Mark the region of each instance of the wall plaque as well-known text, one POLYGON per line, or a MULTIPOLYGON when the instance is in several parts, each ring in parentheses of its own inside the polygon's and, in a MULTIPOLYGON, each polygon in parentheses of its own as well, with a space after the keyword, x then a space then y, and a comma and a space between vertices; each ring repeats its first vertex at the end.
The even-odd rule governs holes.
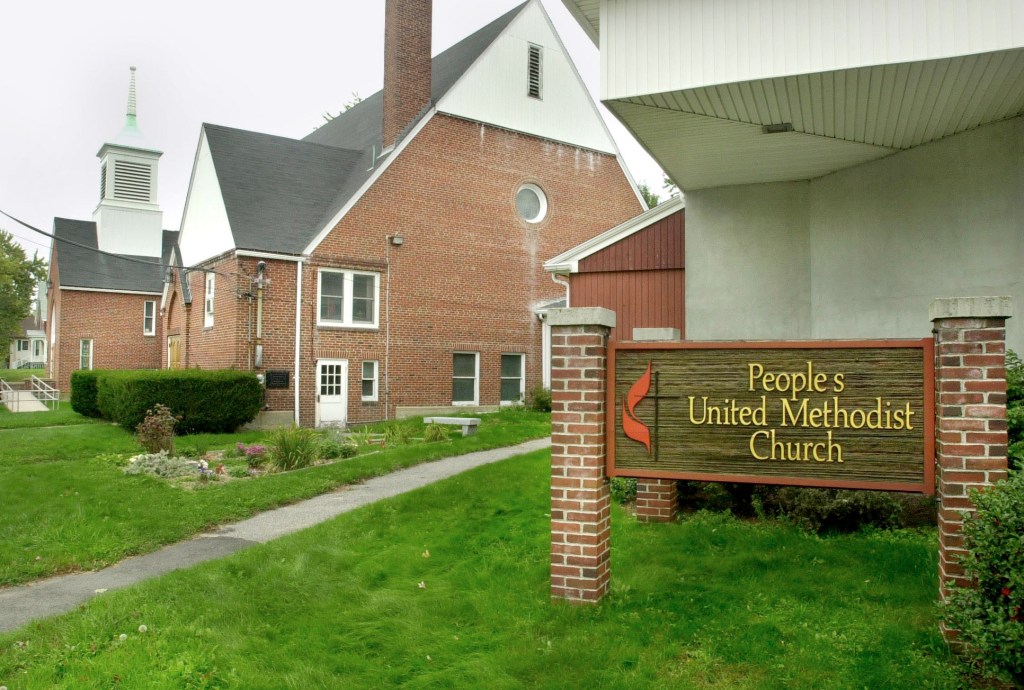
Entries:
POLYGON ((934 347, 932 339, 879 341, 612 343, 609 351, 608 448, 608 476, 626 476, 934 493, 934 347))
POLYGON ((266 373, 266 388, 271 389, 278 389, 283 388, 285 389, 289 387, 290 372, 287 370, 268 370, 266 373))

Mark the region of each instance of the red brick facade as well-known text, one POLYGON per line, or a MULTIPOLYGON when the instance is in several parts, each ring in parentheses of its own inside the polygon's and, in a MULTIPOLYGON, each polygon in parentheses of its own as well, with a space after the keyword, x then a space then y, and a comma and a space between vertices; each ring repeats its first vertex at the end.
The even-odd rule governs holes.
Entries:
MULTIPOLYGON (((540 303, 565 296, 563 287, 554 283, 543 269, 543 261, 634 215, 642 208, 615 157, 438 114, 415 137, 302 264, 300 395, 301 424, 317 424, 317 359, 347 360, 348 422, 387 419, 407 408, 451 406, 454 352, 479 352, 479 406, 496 406, 500 403, 501 354, 525 354, 524 388, 528 391, 542 380, 541 324, 532 309, 540 303), (377 275, 376 328, 318 326, 319 271, 326 268, 367 272, 377 275), (526 181, 538 185, 548 197, 549 214, 535 225, 518 218, 515 194, 526 181), (364 403, 360 397, 362 361, 378 362, 378 400, 364 403), (399 247, 388 240, 397 234, 403 238, 399 247)), ((253 283, 258 259, 231 255, 203 264, 217 273, 214 327, 203 328, 204 277, 196 271, 189 275, 193 300, 188 317, 187 366, 247 368, 256 321, 253 283)), ((296 262, 268 258, 263 313, 264 361, 259 371, 280 369, 292 372, 289 389, 268 391, 269 410, 294 410, 295 362, 296 262)), ((185 334, 185 320, 178 290, 165 322, 168 335, 185 334)))
POLYGON ((56 388, 65 396, 70 393, 70 377, 72 372, 81 368, 81 340, 92 340, 92 369, 155 369, 161 366, 161 343, 163 339, 160 315, 160 294, 132 294, 59 288, 59 267, 55 261, 50 274, 53 286, 48 293, 50 316, 47 322, 47 337, 50 342, 50 329, 57 328, 56 342, 50 353, 50 375, 55 381, 56 388), (148 301, 153 302, 154 335, 144 335, 144 304, 148 301))

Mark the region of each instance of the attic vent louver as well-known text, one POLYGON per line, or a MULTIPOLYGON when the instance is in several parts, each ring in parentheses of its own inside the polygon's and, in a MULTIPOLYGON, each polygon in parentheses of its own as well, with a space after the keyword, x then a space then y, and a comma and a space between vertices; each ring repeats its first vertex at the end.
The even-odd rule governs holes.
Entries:
POLYGON ((528 47, 528 96, 534 98, 541 99, 542 51, 540 46, 530 44, 528 47))
POLYGON ((101 189, 100 200, 106 198, 106 181, 107 165, 104 161, 101 166, 101 189))
POLYGON ((149 202, 151 198, 151 180, 152 170, 149 165, 119 160, 114 162, 114 184, 113 199, 145 202, 149 202))

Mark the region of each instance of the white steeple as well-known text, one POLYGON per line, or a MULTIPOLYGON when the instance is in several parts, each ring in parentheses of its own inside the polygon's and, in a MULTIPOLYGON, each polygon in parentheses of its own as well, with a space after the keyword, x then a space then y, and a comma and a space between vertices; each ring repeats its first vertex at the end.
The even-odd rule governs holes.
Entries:
POLYGON ((101 250, 124 254, 159 257, 162 250, 162 212, 157 203, 158 160, 162 152, 146 145, 137 123, 136 67, 132 65, 125 125, 113 141, 104 144, 97 154, 101 162, 101 198, 92 218, 97 225, 97 241, 101 250))

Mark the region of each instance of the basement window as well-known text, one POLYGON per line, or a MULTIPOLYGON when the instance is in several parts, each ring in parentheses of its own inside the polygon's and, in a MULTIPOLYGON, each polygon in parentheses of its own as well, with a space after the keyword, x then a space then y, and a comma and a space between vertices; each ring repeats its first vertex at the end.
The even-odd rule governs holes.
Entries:
POLYGON ((539 45, 528 44, 528 96, 532 98, 542 99, 542 49, 539 45))
POLYGON ((453 405, 477 405, 479 398, 479 352, 454 352, 453 357, 452 399, 453 405))

